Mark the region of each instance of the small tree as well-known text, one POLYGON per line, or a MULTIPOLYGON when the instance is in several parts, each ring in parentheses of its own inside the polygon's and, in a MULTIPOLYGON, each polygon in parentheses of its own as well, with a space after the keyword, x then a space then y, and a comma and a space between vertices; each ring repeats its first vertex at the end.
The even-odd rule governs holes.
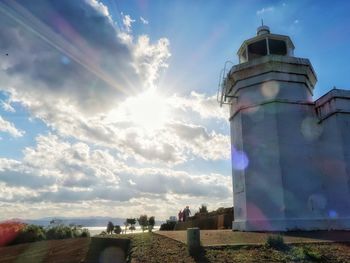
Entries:
POLYGON ((129 226, 128 219, 126 219, 126 220, 123 224, 125 228, 125 234, 126 234, 128 226, 129 226))
POLYGON ((129 229, 130 230, 135 230, 136 219, 134 218, 127 218, 125 222, 124 221, 125 231, 126 234, 127 227, 130 226, 129 229))
POLYGON ((106 230, 107 234, 112 234, 114 229, 114 224, 113 223, 109 221, 107 225, 107 229, 106 230))
POLYGON ((130 231, 132 232, 136 229, 135 226, 136 225, 131 225, 129 228, 130 231))
POLYGON ((156 217, 152 216, 148 219, 148 226, 149 232, 152 232, 153 227, 154 229, 155 222, 155 218, 156 217))
POLYGON ((122 231, 121 227, 119 226, 121 225, 115 225, 114 228, 114 230, 113 230, 115 234, 120 234, 122 231))
POLYGON ((169 230, 173 231, 175 227, 176 223, 175 221, 166 221, 168 222, 164 223, 160 226, 160 231, 169 231, 169 230))
POLYGON ((208 213, 207 206, 204 204, 203 203, 199 209, 199 213, 203 214, 207 214, 208 213))
POLYGON ((144 232, 145 228, 146 230, 148 226, 148 219, 147 215, 140 215, 140 216, 137 220, 139 224, 140 225, 143 232, 144 232))

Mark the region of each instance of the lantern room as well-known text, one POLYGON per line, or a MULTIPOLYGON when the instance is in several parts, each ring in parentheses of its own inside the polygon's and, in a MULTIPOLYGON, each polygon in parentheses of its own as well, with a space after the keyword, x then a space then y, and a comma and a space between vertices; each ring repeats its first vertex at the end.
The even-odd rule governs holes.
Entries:
POLYGON ((294 46, 291 40, 288 36, 275 34, 271 34, 268 26, 264 25, 257 28, 257 36, 253 38, 247 40, 243 42, 237 53, 239 59, 239 63, 247 62, 257 58, 270 55, 293 56, 294 50, 294 46))

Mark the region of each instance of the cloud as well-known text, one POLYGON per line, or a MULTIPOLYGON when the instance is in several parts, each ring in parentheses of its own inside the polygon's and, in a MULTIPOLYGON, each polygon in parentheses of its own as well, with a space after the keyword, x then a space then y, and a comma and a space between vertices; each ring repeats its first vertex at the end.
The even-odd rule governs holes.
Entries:
POLYGON ((267 7, 263 7, 262 9, 256 11, 256 14, 259 15, 264 15, 262 14, 273 12, 275 9, 275 7, 271 6, 267 7))
POLYGON ((130 17, 131 16, 126 14, 125 16, 122 12, 121 14, 123 18, 123 24, 125 28, 125 29, 127 32, 131 32, 132 23, 133 23, 136 21, 134 20, 130 17))
MULTIPOLYGON (((11 105, 19 105, 28 111, 31 117, 38 118, 47 125, 49 135, 37 135, 35 146, 24 148, 22 160, 0 158, 0 208, 8 218, 19 212, 34 217, 42 213, 83 215, 88 213, 105 214, 109 211, 106 203, 113 205, 123 215, 134 216, 148 209, 155 209, 157 216, 167 217, 187 203, 197 207, 204 201, 214 208, 232 203, 230 191, 231 178, 225 175, 209 173, 195 174, 176 169, 177 165, 194 159, 215 160, 229 160, 230 146, 228 133, 216 131, 215 126, 209 126, 212 122, 227 126, 227 112, 218 106, 215 96, 194 92, 187 96, 169 95, 160 99, 162 105, 156 105, 156 109, 168 112, 164 122, 155 129, 149 130, 132 118, 129 111, 146 109, 137 105, 130 108, 129 99, 142 95, 146 90, 155 89, 160 75, 168 66, 168 60, 171 55, 169 39, 165 38, 153 40, 147 35, 136 36, 132 34, 133 19, 124 17, 129 30, 121 31, 116 28, 107 7, 98 1, 39 0, 35 6, 25 2, 0 2, 0 49, 10 54, 0 61, 1 88, 8 96, 7 101, 1 104, 3 109, 12 111, 11 105)), ((15 137, 23 136, 24 132, 0 117, 0 128, 15 137)), ((155 114, 147 117, 156 118, 155 114)))
POLYGON ((0 9, 2 13, 0 21, 3 26, 0 30, 0 37, 7 40, 2 42, 0 48, 10 55, 0 61, 0 66, 2 70, 0 76, 5 89, 11 93, 15 90, 21 96, 25 96, 31 100, 31 104, 52 104, 52 101, 61 101, 65 104, 78 109, 84 114, 93 114, 106 111, 117 105, 119 101, 147 88, 156 79, 159 69, 166 66, 165 60, 169 56, 167 39, 161 39, 154 46, 146 35, 141 37, 135 43, 131 42, 126 43, 123 39, 123 34, 116 29, 106 10, 94 1, 89 1, 81 3, 66 0, 60 1, 53 0, 47 1, 40 0, 35 6, 25 2, 20 3, 15 2, 1 3, 0 9))
POLYGON ((15 111, 16 110, 12 107, 10 102, 6 101, 4 101, 0 100, 0 104, 2 109, 8 112, 10 112, 14 113, 15 111))
POLYGON ((141 16, 140 19, 143 24, 148 25, 149 23, 150 22, 141 16))
POLYGON ((228 121, 228 113, 227 108, 223 107, 219 107, 217 100, 216 95, 211 96, 207 96, 206 94, 195 92, 197 91, 192 91, 189 97, 184 97, 174 96, 171 98, 172 102, 171 102, 174 106, 174 108, 177 108, 187 112, 190 111, 198 114, 201 118, 206 119, 213 119, 224 120, 228 121))
MULTIPOLYGON (((0 202, 12 202, 15 208, 22 201, 32 207, 39 206, 43 209, 65 203, 73 204, 78 203, 83 204, 89 202, 96 203, 101 201, 108 202, 116 202, 121 206, 127 202, 134 214, 140 213, 137 209, 139 205, 147 206, 150 202, 156 205, 161 198, 163 206, 170 206, 174 201, 178 207, 183 199, 196 200, 207 199, 210 203, 219 200, 227 202, 231 197, 230 191, 231 178, 220 174, 191 174, 185 171, 174 170, 167 168, 153 167, 141 168, 129 166, 108 151, 101 149, 93 149, 83 143, 70 143, 62 140, 57 136, 52 134, 47 136, 38 136, 36 147, 29 147, 24 150, 24 157, 22 161, 0 158, 0 202)), ((167 213, 173 209, 168 209, 167 213)))
POLYGON ((13 123, 7 121, 0 116, 0 132, 2 132, 9 133, 11 136, 16 137, 22 137, 25 133, 24 131, 20 130, 17 129, 13 123))
MULTIPOLYGON (((0 18, 7 26, 0 28, 0 34, 8 40, 2 44, 10 55, 7 60, 2 61, 4 85, 9 95, 9 103, 18 103, 28 109, 33 116, 42 120, 54 131, 65 137, 72 137, 87 143, 91 143, 116 150, 126 158, 133 158, 142 162, 162 162, 172 165, 186 161, 192 155, 207 159, 226 159, 229 153, 227 140, 228 136, 212 133, 208 136, 208 140, 198 139, 192 142, 183 136, 188 124, 183 124, 182 129, 175 129, 173 135, 163 127, 151 134, 144 131, 129 119, 111 121, 106 118, 111 115, 119 116, 126 97, 135 96, 136 86, 139 94, 144 89, 154 86, 161 69, 168 67, 167 60, 170 56, 169 42, 166 38, 162 38, 153 43, 147 35, 142 35, 136 38, 124 32, 120 33, 114 26, 107 9, 93 1, 77 4, 73 1, 52 1, 43 1, 40 9, 37 5, 2 4, 4 9, 12 10, 27 26, 23 25, 5 14, 0 18), (214 146, 210 149, 204 149, 208 146, 214 146), (33 34, 32 30, 36 30, 37 34, 33 34), (41 11, 47 9, 46 13, 41 11)), ((210 97, 192 91, 190 97, 172 97, 166 101, 171 112, 178 111, 177 115, 169 119, 169 123, 175 123, 174 118, 196 114, 205 119, 223 119, 228 118, 217 105, 215 96, 210 97)))
POLYGON ((156 44, 150 44, 150 38, 146 35, 141 35, 138 39, 137 43, 134 46, 134 51, 133 53, 135 62, 134 65, 137 73, 145 80, 146 86, 150 87, 158 77, 159 69, 168 67, 167 60, 171 55, 169 51, 169 40, 165 38, 159 39, 156 44))

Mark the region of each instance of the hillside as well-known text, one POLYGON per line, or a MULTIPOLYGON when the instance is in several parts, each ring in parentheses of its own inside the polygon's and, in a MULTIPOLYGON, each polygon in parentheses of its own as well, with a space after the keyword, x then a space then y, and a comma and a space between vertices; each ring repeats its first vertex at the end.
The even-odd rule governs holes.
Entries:
MULTIPOLYGON (((107 237, 111 242, 106 243, 113 243, 112 239, 119 238, 131 238, 130 257, 132 263, 139 263, 172 262, 170 263, 184 262, 188 263, 195 262, 275 262, 330 262, 334 263, 341 262, 350 262, 350 243, 329 243, 289 245, 282 249, 275 249, 264 245, 256 246, 222 247, 204 247, 196 259, 192 258, 187 255, 186 246, 182 243, 154 233, 143 233, 145 234, 123 235, 115 235, 107 237)), ((112 259, 112 261, 105 260, 102 262, 114 262, 118 251, 116 247, 111 250, 105 249, 100 246, 106 244, 105 239, 101 238, 81 238, 75 239, 48 241, 44 241, 33 243, 0 248, 0 263, 33 263, 42 262, 68 263, 97 262, 92 259, 102 256, 106 259, 112 259), (108 251, 107 254, 102 251, 108 251)))

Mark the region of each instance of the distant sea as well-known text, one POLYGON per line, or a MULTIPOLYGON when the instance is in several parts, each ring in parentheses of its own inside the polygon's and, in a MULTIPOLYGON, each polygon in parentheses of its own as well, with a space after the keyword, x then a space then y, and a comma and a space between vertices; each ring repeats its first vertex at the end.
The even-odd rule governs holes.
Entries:
MULTIPOLYGON (((89 230, 91 236, 97 235, 101 233, 102 231, 106 231, 106 226, 94 226, 90 227, 83 227, 86 228, 89 230)), ((136 231, 135 229, 132 233, 130 230, 127 230, 127 234, 136 233, 142 233, 142 230, 140 226, 136 226, 136 231)), ((154 226, 153 231, 155 231, 159 230, 160 226, 154 226)), ((121 226, 123 231, 125 230, 125 228, 121 226)), ((147 231, 149 230, 145 230, 145 232, 147 231)))

